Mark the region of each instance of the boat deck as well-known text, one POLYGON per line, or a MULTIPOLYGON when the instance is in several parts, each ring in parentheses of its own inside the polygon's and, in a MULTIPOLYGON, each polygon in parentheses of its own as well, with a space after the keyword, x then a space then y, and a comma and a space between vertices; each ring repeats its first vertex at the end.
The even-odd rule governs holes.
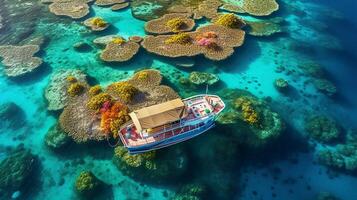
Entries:
POLYGON ((119 136, 120 134, 121 139, 126 146, 139 146, 164 140, 169 138, 189 131, 204 125, 204 123, 199 121, 199 120, 212 114, 216 114, 220 112, 224 108, 224 104, 220 98, 216 96, 209 96, 199 95, 183 100, 186 106, 187 116, 179 121, 142 131, 140 135, 133 124, 132 124, 121 130, 119 136), (186 122, 190 121, 194 122, 197 121, 196 125, 192 125, 182 126, 186 122), (126 137, 129 133, 130 137, 126 137))

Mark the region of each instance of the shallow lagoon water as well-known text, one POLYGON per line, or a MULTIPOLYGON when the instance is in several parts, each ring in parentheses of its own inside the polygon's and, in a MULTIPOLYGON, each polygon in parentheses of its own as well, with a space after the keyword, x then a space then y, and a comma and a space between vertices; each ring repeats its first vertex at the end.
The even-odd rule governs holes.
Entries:
MULTIPOLYGON (((173 196, 180 186, 193 180, 207 184, 214 182, 219 184, 229 177, 235 192, 227 199, 314 199, 319 192, 330 192, 341 199, 352 200, 357 199, 357 193, 354 187, 357 183, 356 175, 340 171, 334 172, 316 162, 315 150, 324 146, 308 139, 304 126, 306 114, 317 112, 327 114, 337 120, 346 130, 357 128, 357 96, 355 91, 356 57, 356 40, 352 33, 343 35, 331 26, 339 30, 348 25, 352 32, 357 30, 357 23, 345 7, 334 10, 334 6, 318 1, 280 1, 282 9, 273 15, 279 17, 284 17, 286 32, 265 38, 247 36, 244 46, 236 49, 232 57, 220 62, 213 62, 200 57, 194 58, 197 64, 192 68, 177 67, 172 60, 149 54, 143 48, 131 61, 120 64, 108 64, 99 60, 100 49, 91 43, 96 37, 111 34, 119 34, 126 38, 133 35, 145 36, 144 28, 145 22, 132 17, 130 8, 114 12, 107 8, 92 6, 91 16, 102 16, 113 26, 103 33, 93 34, 78 21, 54 16, 54 20, 39 19, 33 34, 45 33, 50 40, 39 55, 45 64, 34 73, 19 79, 11 79, 1 72, 0 79, 0 103, 13 102, 20 106, 25 116, 25 125, 14 130, 8 127, 2 128, 0 136, 1 158, 6 158, 8 147, 23 146, 37 156, 40 164, 32 178, 34 183, 26 190, 21 191, 20 199, 79 199, 74 189, 75 179, 82 170, 91 170, 99 179, 111 185, 107 191, 103 191, 103 199, 167 199, 173 196), (112 148, 105 143, 82 145, 73 144, 67 147, 64 152, 54 152, 44 144, 45 134, 56 121, 59 113, 46 111, 47 103, 44 97, 44 92, 51 75, 58 69, 80 69, 92 78, 93 83, 107 85, 114 80, 127 79, 135 71, 144 68, 155 68, 161 71, 167 83, 172 85, 180 95, 185 97, 192 94, 206 92, 204 87, 188 92, 174 79, 174 73, 187 77, 191 71, 203 71, 216 73, 222 79, 220 86, 209 88, 211 93, 218 93, 224 88, 235 88, 247 90, 261 98, 269 96, 272 100, 270 106, 282 116, 288 127, 281 141, 257 154, 244 150, 231 159, 237 162, 231 169, 219 168, 215 164, 204 166, 200 163, 196 163, 194 159, 205 157, 210 158, 212 140, 223 137, 219 126, 208 132, 179 146, 194 150, 187 174, 182 180, 160 184, 138 181, 122 174, 112 163, 112 148), (316 90, 311 83, 305 83, 310 78, 299 74, 276 73, 276 67, 282 65, 292 70, 298 70, 299 65, 311 60, 322 65, 338 89, 338 98, 330 98, 316 90), (295 90, 292 95, 282 95, 273 85, 275 78, 285 78, 295 90), (86 52, 77 52, 72 47, 76 42, 85 41, 91 45, 92 49, 86 52)), ((215 199, 224 197, 212 195, 215 199)))

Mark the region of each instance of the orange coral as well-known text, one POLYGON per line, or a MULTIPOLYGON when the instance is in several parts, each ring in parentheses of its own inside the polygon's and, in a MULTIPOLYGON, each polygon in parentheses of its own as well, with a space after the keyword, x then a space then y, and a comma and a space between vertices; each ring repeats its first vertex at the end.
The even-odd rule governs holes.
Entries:
POLYGON ((110 107, 106 109, 102 109, 101 112, 101 121, 100 126, 103 132, 108 135, 112 135, 115 139, 118 135, 118 131, 120 130, 120 127, 130 119, 128 115, 129 111, 128 107, 123 104, 119 102, 116 102, 110 107))

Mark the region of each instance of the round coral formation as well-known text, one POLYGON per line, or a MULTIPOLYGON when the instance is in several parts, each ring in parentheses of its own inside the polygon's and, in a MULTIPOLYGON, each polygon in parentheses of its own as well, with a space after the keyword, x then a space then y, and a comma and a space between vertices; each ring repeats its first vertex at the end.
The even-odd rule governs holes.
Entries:
POLYGON ((74 97, 79 95, 82 94, 83 90, 84 92, 85 86, 81 83, 76 82, 71 84, 70 84, 67 91, 69 95, 69 96, 74 97))
POLYGON ((216 19, 214 19, 214 24, 223 26, 231 28, 241 28, 245 26, 246 25, 244 21, 240 18, 232 13, 228 13, 230 14, 225 14, 221 15, 216 19))
POLYGON ((214 74, 204 72, 200 72, 194 71, 196 72, 191 72, 189 76, 189 81, 194 84, 197 85, 212 85, 216 83, 220 80, 218 76, 214 74))
POLYGON ((238 97, 234 102, 234 108, 236 109, 240 109, 242 113, 242 116, 244 121, 250 123, 248 124, 256 125, 259 121, 259 117, 258 112, 254 109, 252 100, 247 97, 238 97))
POLYGON ((61 148, 70 142, 70 139, 68 135, 60 128, 59 124, 56 124, 50 128, 45 137, 45 144, 49 147, 53 149, 57 149, 61 148))
POLYGON ((93 96, 88 100, 87 105, 88 108, 95 111, 99 111, 102 107, 105 102, 111 102, 112 100, 112 96, 107 93, 100 93, 98 94, 93 96))
POLYGON ((112 39, 114 40, 110 41, 115 44, 121 45, 125 43, 126 41, 124 38, 120 37, 116 37, 112 39))
POLYGON ((100 85, 97 85, 90 87, 88 91, 89 96, 91 96, 91 97, 96 95, 102 92, 102 89, 100 85))
POLYGON ((128 107, 123 104, 119 102, 115 102, 112 106, 109 102, 105 102, 100 110, 101 114, 101 119, 100 126, 102 130, 107 136, 111 136, 115 138, 117 138, 118 134, 119 131, 122 125, 123 125, 130 120, 128 107))
POLYGON ((327 143, 335 141, 340 137, 341 133, 341 129, 335 120, 332 119, 325 116, 314 116, 307 119, 305 127, 306 130, 311 137, 320 142, 327 143))
POLYGON ((84 21, 84 25, 91 28, 94 31, 100 31, 104 30, 109 27, 108 21, 107 23, 103 18, 99 17, 92 17, 94 18, 90 18, 84 21))
POLYGON ((92 172, 88 171, 84 171, 80 173, 76 180, 75 185, 76 191, 83 195, 87 196, 91 195, 100 187, 102 183, 101 182, 92 172))
POLYGON ((282 92, 287 90, 289 86, 288 82, 284 79, 283 78, 279 78, 275 80, 274 84, 276 88, 280 91, 282 91, 282 92))
POLYGON ((108 93, 110 93, 114 96, 120 98, 120 100, 121 100, 126 103, 130 102, 139 91, 138 89, 128 82, 124 81, 122 82, 117 82, 110 85, 107 88, 108 93))

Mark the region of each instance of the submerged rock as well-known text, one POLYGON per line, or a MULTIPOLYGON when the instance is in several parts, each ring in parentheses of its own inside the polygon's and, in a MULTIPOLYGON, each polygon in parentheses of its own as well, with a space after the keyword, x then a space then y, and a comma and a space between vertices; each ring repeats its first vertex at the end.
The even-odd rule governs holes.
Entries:
POLYGON ((288 82, 284 79, 282 78, 277 79, 275 80, 274 85, 279 91, 283 92, 288 90, 289 86, 288 82))
POLYGON ((20 149, 12 153, 0 163, 0 199, 9 199, 13 193, 17 191, 21 191, 29 181, 30 176, 34 168, 35 160, 34 156, 28 150, 20 149))
POLYGON ((58 149, 64 146, 70 142, 70 137, 60 128, 59 124, 56 124, 50 128, 45 137, 45 142, 47 146, 54 149, 58 149))
POLYGON ((221 96, 227 99, 226 104, 228 106, 228 110, 219 118, 218 122, 222 125, 224 129, 238 137, 241 143, 254 147, 261 147, 273 141, 280 136, 280 135, 285 129, 283 121, 278 113, 273 112, 263 100, 259 99, 246 90, 223 90, 221 96), (234 132, 230 130, 234 128, 234 132))
POLYGON ((305 128, 309 135, 316 140, 323 143, 329 143, 337 140, 341 135, 342 130, 335 120, 332 119, 325 116, 315 116, 308 118, 305 123, 305 128))
POLYGON ((0 128, 4 128, 9 127, 13 129, 17 129, 22 127, 25 123, 25 117, 24 112, 19 106, 12 102, 8 102, 10 103, 7 103, 0 105, 0 128))
POLYGON ((11 45, 7 45, 3 46, 0 46, 0 57, 2 57, 3 58, 2 63, 3 64, 5 68, 4 70, 7 76, 12 77, 16 77, 24 75, 29 73, 33 71, 39 67, 42 63, 42 59, 34 56, 40 49, 39 46, 35 45, 13 46, 11 45))
POLYGON ((326 79, 314 79, 313 82, 316 88, 316 89, 325 94, 332 97, 333 96, 337 93, 337 89, 335 85, 330 81, 326 79))
POLYGON ((86 82, 86 75, 79 70, 59 70, 52 75, 50 81, 45 90, 45 98, 47 99, 48 103, 48 110, 58 110, 62 109, 66 106, 68 101, 69 95, 67 91, 70 83, 67 79, 69 77, 74 77, 79 82, 86 82))
POLYGON ((74 50, 75 50, 79 52, 84 52, 91 51, 92 49, 92 48, 88 43, 84 42, 78 42, 73 45, 74 50))
POLYGON ((218 76, 214 74, 210 73, 202 72, 191 72, 189 76, 189 81, 194 84, 197 85, 211 85, 215 84, 220 80, 218 76))
POLYGON ((196 200, 203 199, 207 198, 207 188, 204 186, 200 184, 188 184, 186 185, 185 185, 181 188, 179 190, 171 200, 196 200))
POLYGON ((173 149, 166 152, 158 152, 152 151, 144 153, 139 154, 131 155, 126 148, 122 146, 119 146, 114 149, 113 163, 117 166, 120 171, 128 176, 132 177, 136 179, 148 181, 153 182, 164 182, 172 178, 176 178, 183 174, 187 167, 187 155, 180 149, 173 149))

